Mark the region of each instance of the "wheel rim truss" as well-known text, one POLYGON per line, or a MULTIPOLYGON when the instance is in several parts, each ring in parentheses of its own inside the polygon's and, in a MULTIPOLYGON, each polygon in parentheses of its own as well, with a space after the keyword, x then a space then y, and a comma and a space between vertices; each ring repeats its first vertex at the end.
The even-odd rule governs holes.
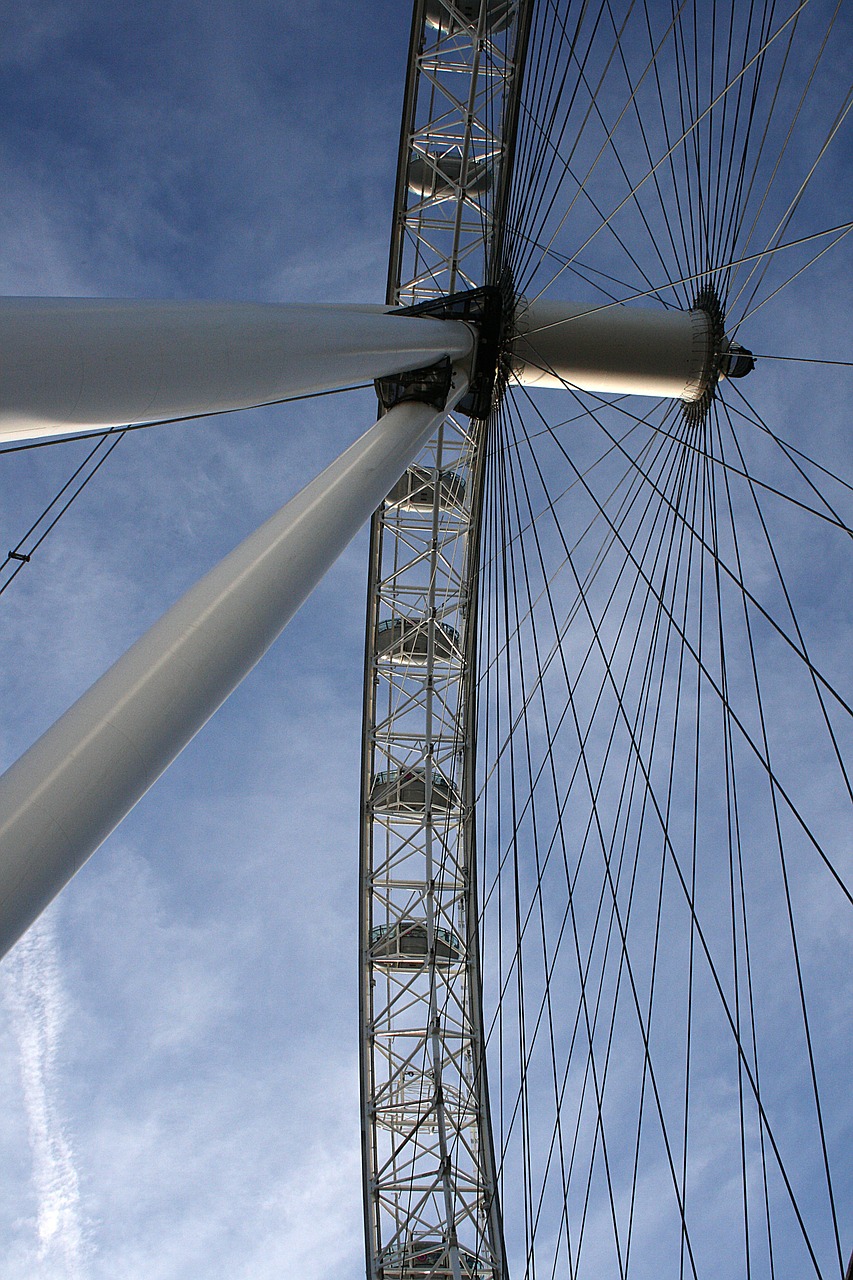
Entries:
MULTIPOLYGON (((475 753, 472 693, 480 491, 496 360, 490 357, 490 384, 444 424, 372 521, 367 624, 362 772, 361 1049, 363 1162, 368 1276, 386 1280, 412 1280, 427 1276, 500 1280, 505 1272, 485 1069, 478 938, 473 798, 475 753)), ((388 305, 417 312, 472 306, 450 295, 482 288, 500 254, 499 232, 509 176, 530 5, 482 3, 475 22, 470 8, 447 0, 418 0, 415 6, 401 138, 387 296, 388 305)), ((401 390, 389 385, 378 388, 386 405, 401 390)))

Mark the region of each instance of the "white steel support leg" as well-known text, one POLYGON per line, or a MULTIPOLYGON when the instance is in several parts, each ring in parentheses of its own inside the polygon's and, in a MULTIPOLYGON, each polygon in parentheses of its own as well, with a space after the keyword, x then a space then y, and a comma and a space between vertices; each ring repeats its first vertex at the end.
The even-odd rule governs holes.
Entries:
POLYGON ((194 586, 0 778, 0 956, 5 953, 135 804, 267 650, 327 570, 379 504, 445 416, 467 390, 467 376, 456 369, 447 408, 441 410, 419 403, 403 403, 392 409, 321 474, 194 586))
POLYGON ((468 357, 474 344, 468 327, 457 321, 388 315, 384 308, 367 306, 263 305, 253 303, 52 298, 0 298, 0 440, 13 440, 246 408, 304 394, 339 388, 431 365, 446 355, 455 361, 468 357))

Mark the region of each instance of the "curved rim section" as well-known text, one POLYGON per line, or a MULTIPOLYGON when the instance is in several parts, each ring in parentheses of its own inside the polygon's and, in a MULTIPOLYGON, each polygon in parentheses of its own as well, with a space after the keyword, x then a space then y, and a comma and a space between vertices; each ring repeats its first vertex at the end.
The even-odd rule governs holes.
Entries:
MULTIPOLYGON (((452 415, 376 514, 371 527, 365 658, 361 850, 361 1078, 367 1275, 396 1280, 418 1275, 499 1280, 506 1276, 483 1047, 473 799, 475 768, 474 678, 476 594, 485 425, 452 415)), ((508 191, 523 64, 533 4, 484 1, 477 7, 445 0, 418 0, 414 8, 397 175, 387 305, 409 306, 489 282, 487 263, 497 261, 508 191)))

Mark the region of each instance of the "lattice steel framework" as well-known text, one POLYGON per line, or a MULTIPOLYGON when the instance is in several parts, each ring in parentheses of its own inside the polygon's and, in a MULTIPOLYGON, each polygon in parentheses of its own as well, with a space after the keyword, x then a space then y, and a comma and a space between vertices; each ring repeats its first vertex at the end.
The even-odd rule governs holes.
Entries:
MULTIPOLYGON (((362 801, 362 1119, 368 1276, 393 1280, 416 1276, 497 1279, 505 1274, 484 1065, 475 897, 473 809, 474 723, 466 707, 472 674, 481 454, 487 424, 451 415, 372 520, 367 623, 362 801)), ((529 13, 526 0, 453 3, 449 0, 416 0, 399 157, 387 303, 405 307, 486 283, 500 252, 501 211, 508 182, 529 13)))

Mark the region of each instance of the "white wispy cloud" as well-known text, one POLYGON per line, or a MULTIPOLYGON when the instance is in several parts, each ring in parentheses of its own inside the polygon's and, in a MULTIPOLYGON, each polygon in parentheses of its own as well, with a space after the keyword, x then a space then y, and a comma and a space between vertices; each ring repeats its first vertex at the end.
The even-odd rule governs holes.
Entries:
POLYGON ((18 1045, 21 1079, 32 1154, 33 1184, 37 1209, 37 1257, 41 1266, 40 1275, 61 1275, 64 1280, 82 1280, 90 1252, 81 1211, 79 1179, 70 1138, 63 1120, 60 1095, 56 1075, 57 1053, 67 1006, 54 934, 53 913, 49 911, 33 926, 6 962, 3 972, 3 996, 18 1045))

